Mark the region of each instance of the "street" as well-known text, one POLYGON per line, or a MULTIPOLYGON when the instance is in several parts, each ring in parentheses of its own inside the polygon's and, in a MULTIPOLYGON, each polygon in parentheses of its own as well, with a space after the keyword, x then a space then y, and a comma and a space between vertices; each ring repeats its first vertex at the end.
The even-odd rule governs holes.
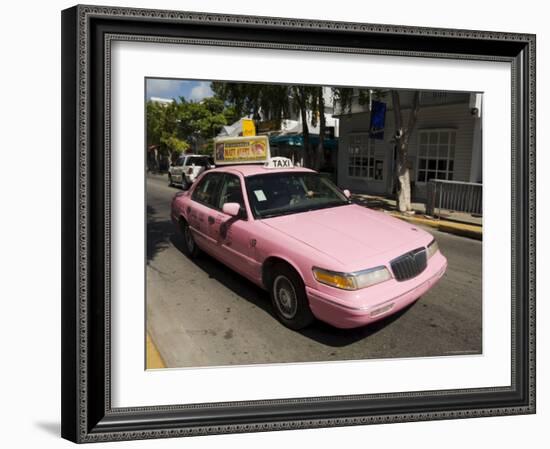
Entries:
POLYGON ((382 358, 481 354, 482 347, 482 242, 426 228, 436 239, 449 264, 447 273, 439 283, 416 303, 395 315, 366 327, 348 330, 337 329, 320 322, 298 332, 285 328, 272 314, 269 294, 204 253, 192 262, 182 251, 182 238, 170 219, 170 200, 180 190, 169 186, 166 175, 147 175, 147 251, 146 290, 147 330, 167 367, 187 367, 368 359, 382 358))

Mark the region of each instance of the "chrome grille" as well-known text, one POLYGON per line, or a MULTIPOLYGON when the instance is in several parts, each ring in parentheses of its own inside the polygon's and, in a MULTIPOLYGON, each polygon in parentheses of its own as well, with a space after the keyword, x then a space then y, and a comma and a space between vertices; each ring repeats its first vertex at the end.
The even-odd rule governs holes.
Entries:
POLYGON ((417 248, 398 257, 392 260, 390 263, 395 279, 399 281, 402 281, 410 279, 420 274, 427 267, 427 257, 425 248, 417 248))

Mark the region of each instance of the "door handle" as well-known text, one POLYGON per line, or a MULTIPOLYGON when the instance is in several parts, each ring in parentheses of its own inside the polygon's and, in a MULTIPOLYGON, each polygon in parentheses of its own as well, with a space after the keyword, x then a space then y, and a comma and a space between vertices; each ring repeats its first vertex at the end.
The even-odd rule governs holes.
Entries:
POLYGON ((214 224, 215 222, 215 221, 214 217, 210 216, 208 216, 208 223, 210 224, 214 224))

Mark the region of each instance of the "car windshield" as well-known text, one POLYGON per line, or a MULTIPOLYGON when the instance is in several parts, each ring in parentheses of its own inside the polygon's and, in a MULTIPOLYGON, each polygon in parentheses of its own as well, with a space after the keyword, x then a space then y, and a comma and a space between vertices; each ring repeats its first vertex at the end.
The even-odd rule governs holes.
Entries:
POLYGON ((249 176, 246 180, 247 193, 252 211, 256 218, 266 218, 350 204, 345 196, 329 179, 313 172, 281 172, 276 173, 249 176))

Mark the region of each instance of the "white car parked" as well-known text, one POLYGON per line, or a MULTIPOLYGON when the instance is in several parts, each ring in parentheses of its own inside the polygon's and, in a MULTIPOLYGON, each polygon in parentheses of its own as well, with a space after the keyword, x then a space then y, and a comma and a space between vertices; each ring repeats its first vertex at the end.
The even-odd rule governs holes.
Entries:
POLYGON ((168 176, 169 185, 180 185, 183 189, 187 189, 203 171, 215 167, 213 159, 209 156, 192 154, 187 154, 179 157, 176 162, 169 167, 168 176))

